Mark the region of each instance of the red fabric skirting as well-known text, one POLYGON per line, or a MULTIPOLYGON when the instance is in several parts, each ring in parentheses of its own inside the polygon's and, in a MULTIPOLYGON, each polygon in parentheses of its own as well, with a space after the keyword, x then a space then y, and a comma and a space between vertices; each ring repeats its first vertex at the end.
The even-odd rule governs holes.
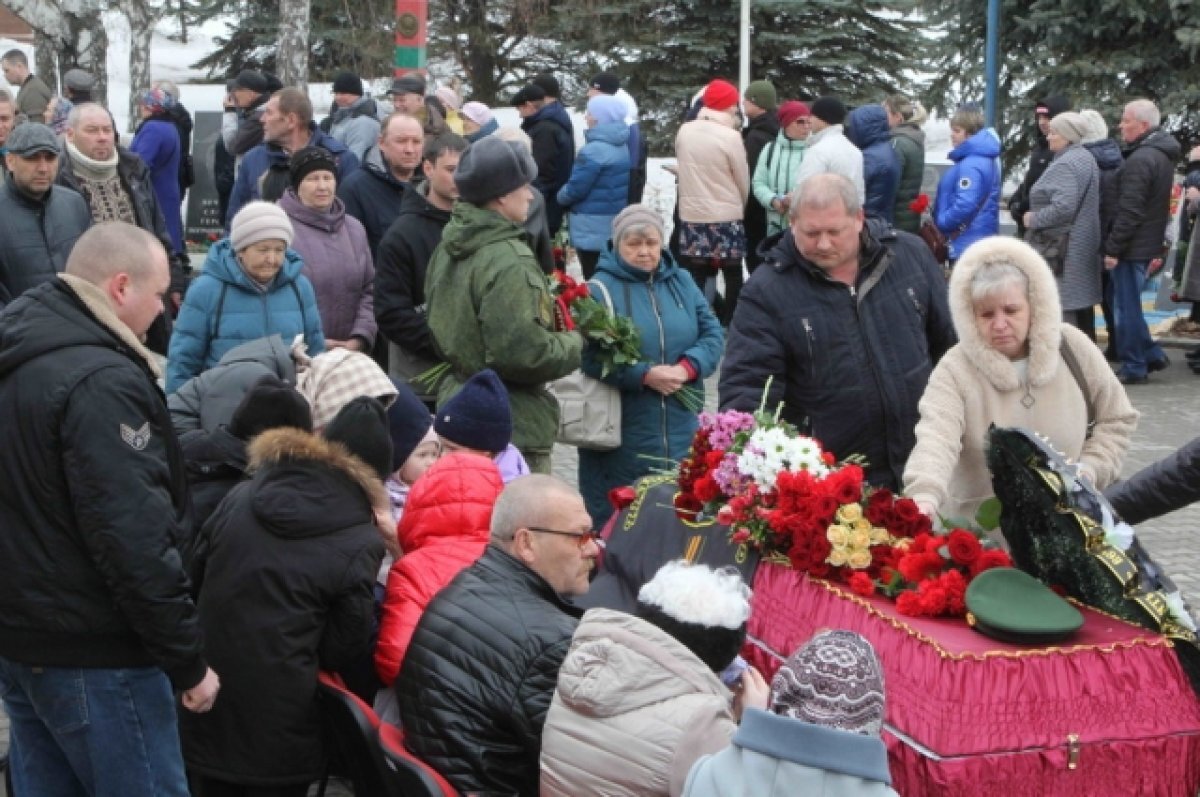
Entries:
POLYGON ((898 614, 893 603, 883 598, 862 599, 835 585, 809 579, 784 567, 763 563, 756 574, 747 658, 768 675, 802 642, 824 627, 854 630, 870 640, 884 666, 888 725, 910 741, 887 737, 893 774, 901 795, 998 794, 1000 789, 1035 786, 1025 794, 1079 795, 1196 795, 1200 784, 1200 708, 1169 642, 1159 635, 1085 608, 1085 627, 1067 643, 1043 648, 1009 645, 974 632, 963 621, 908 618, 898 614), (1070 736, 1077 738, 1078 767, 1067 769, 1070 736))

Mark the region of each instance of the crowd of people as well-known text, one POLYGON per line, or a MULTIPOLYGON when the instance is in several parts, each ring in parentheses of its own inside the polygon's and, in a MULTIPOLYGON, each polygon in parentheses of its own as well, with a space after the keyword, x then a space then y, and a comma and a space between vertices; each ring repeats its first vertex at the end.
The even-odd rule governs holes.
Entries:
MULTIPOLYGON (((1131 516, 1196 500, 1197 444, 1145 477, 1114 486, 1138 418, 1123 388, 1168 364, 1141 317, 1140 287, 1163 256, 1172 180, 1181 149, 1148 99, 1126 105, 1117 146, 1100 116, 1051 99, 1034 110, 1045 143, 1009 207, 1026 240, 999 236, 1001 139, 970 106, 951 116, 953 149, 929 216, 950 246, 943 265, 920 236, 925 110, 902 94, 851 109, 835 96, 781 100, 772 83, 712 81, 697 94, 676 135, 678 198, 674 226, 642 202, 647 160, 636 104, 611 72, 590 80, 581 150, 555 77, 541 74, 513 96, 521 129, 500 126, 492 109, 412 73, 392 81, 388 111, 351 72, 336 76, 333 107, 320 124, 306 92, 249 69, 231 79, 215 166, 228 228, 192 279, 177 213, 192 170, 177 87, 159 82, 139 94, 142 120, 128 150, 76 69, 57 100, 17 50, 0 59, 18 97, 0 93, 0 135, 6 169, 0 216, 0 411, 22 422, 0 425, 0 684, 11 723, 13 794, 300 796, 328 770, 317 696, 318 672, 331 671, 404 733, 405 745, 464 794, 761 795, 813 789, 840 794, 893 794, 881 731, 886 697, 879 658, 861 635, 829 629, 804 642, 769 681, 739 658, 753 599, 740 574, 671 561, 638 591, 636 612, 577 608, 601 551, 611 492, 684 457, 698 424, 694 403, 717 370, 721 408, 781 407, 781 417, 840 456, 861 455, 869 483, 909 494, 930 517, 969 517, 991 491, 982 446, 989 423, 1038 429, 1131 516), (579 452, 578 490, 550 474, 560 406, 546 385, 578 370, 617 389, 622 410, 620 446, 579 452), (553 238, 565 226, 592 294, 641 332, 638 361, 607 363, 552 290, 553 238), (1114 372, 1095 343, 1092 305, 1111 298, 1114 372)), ((1199 244, 1180 260, 1180 291, 1190 291, 1199 244)), ((1188 186, 1186 221, 1194 214, 1200 183, 1188 186)))

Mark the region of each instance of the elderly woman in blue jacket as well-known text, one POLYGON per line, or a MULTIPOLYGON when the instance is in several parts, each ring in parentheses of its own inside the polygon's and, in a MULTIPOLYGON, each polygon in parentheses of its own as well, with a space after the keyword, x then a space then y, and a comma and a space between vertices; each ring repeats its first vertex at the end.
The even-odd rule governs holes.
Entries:
POLYGON ((998 233, 1001 186, 1001 171, 998 159, 1001 151, 1000 140, 991 128, 986 128, 983 113, 976 108, 968 106, 959 109, 951 118, 951 140, 954 147, 948 155, 955 165, 944 173, 939 182, 933 216, 937 227, 948 240, 951 264, 955 262, 971 244, 978 240, 998 233))
POLYGON ((252 202, 243 207, 231 221, 231 235, 210 247, 201 275, 191 285, 179 313, 169 347, 165 392, 173 393, 180 385, 215 365, 232 347, 277 333, 288 343, 297 335, 302 335, 310 356, 323 352, 325 345, 314 289, 302 272, 303 261, 290 247, 294 231, 284 210, 265 202, 252 202))
POLYGON ((558 204, 570 213, 568 224, 572 244, 578 254, 585 279, 590 279, 595 274, 600 255, 610 238, 613 219, 627 204, 631 163, 628 148, 629 128, 625 121, 626 105, 615 96, 600 94, 588 100, 586 118, 589 127, 585 132, 585 144, 576 157, 570 178, 557 194, 558 204))
POLYGON ((863 153, 863 169, 865 192, 864 210, 867 215, 885 220, 891 225, 894 221, 894 207, 901 174, 901 164, 892 144, 887 112, 882 105, 872 104, 859 107, 850 112, 847 120, 846 133, 848 139, 863 153))
MULTIPOLYGON (((688 272, 679 267, 664 248, 664 225, 657 212, 646 206, 635 203, 614 218, 612 239, 602 254, 595 280, 606 288, 616 314, 631 317, 641 333, 641 362, 617 368, 604 378, 591 346, 585 346, 582 361, 583 372, 620 388, 622 407, 622 446, 612 451, 579 450, 579 485, 588 510, 596 524, 603 523, 612 511, 606 496, 612 488, 633 483, 637 479, 684 456, 698 425, 696 414, 681 402, 677 392, 686 385, 702 392, 704 379, 715 371, 723 350, 724 334, 715 315, 688 272)), ((599 291, 594 291, 598 301, 605 301, 599 291)))

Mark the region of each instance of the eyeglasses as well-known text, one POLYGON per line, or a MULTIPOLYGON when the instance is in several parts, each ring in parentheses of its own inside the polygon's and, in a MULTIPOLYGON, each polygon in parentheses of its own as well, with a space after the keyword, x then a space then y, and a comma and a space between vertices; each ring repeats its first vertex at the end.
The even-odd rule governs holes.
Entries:
POLYGON ((595 543, 597 547, 603 549, 605 545, 604 541, 599 537, 599 533, 594 530, 583 532, 564 531, 546 528, 529 526, 528 530, 535 532, 552 534, 555 535, 575 538, 580 549, 586 548, 589 543, 595 543))

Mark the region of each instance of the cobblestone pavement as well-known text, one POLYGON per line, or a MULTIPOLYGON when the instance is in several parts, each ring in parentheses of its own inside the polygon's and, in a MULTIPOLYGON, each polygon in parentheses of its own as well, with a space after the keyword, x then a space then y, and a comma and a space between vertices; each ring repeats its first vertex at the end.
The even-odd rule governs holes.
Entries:
MULTIPOLYGON (((1168 370, 1153 375, 1149 384, 1129 387, 1130 399, 1142 415, 1124 467, 1126 476, 1165 456, 1200 433, 1200 378, 1187 369, 1181 349, 1169 349, 1172 361, 1168 370)), ((1137 529, 1139 537, 1147 548, 1179 585, 1195 610, 1200 603, 1200 503, 1146 523, 1137 529)), ((555 474, 572 484, 576 483, 577 459, 573 448, 556 446, 553 459, 555 474)), ((8 719, 0 709, 0 754, 8 749, 8 719)), ((710 407, 715 404, 715 378, 706 384, 710 407)), ((6 792, 0 784, 0 797, 6 797, 6 792)), ((339 789, 338 794, 349 794, 346 790, 339 789)))

